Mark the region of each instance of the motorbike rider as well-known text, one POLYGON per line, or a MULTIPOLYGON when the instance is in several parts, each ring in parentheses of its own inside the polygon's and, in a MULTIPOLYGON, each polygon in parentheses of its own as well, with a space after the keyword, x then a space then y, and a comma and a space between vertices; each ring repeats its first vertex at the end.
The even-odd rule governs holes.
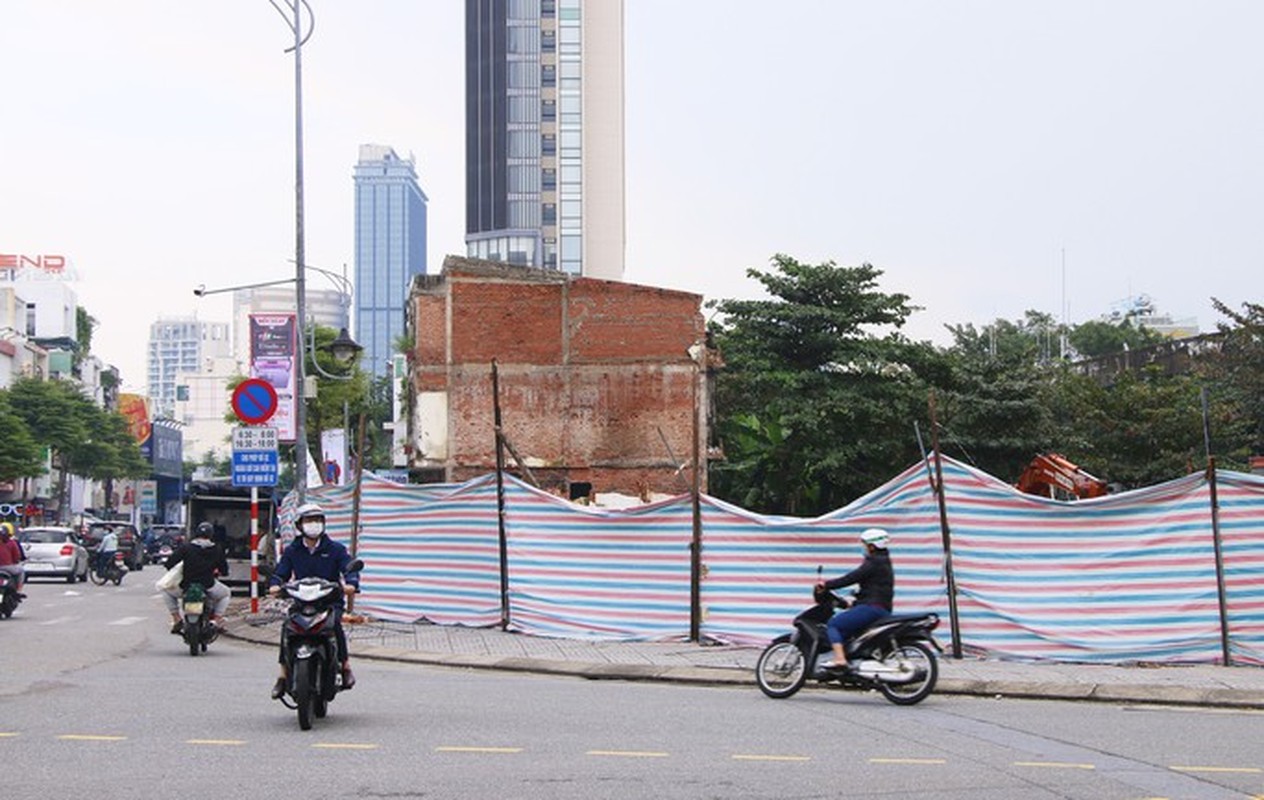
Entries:
POLYGON ((180 545, 167 559, 164 565, 168 570, 183 562, 182 579, 178 587, 164 592, 164 600, 172 618, 172 634, 182 634, 183 621, 180 611, 180 600, 185 590, 193 583, 200 584, 212 605, 210 621, 213 626, 222 627, 222 619, 231 599, 231 593, 228 587, 216 578, 221 575, 226 576, 229 569, 224 548, 212 541, 213 528, 209 522, 203 521, 196 528, 190 541, 180 545))
POLYGON ((843 576, 815 584, 816 594, 854 584, 858 585, 857 597, 850 607, 836 613, 827 624, 827 633, 833 651, 833 660, 823 665, 826 670, 845 673, 850 669, 844 647, 847 640, 880 618, 891 613, 893 605, 894 575, 888 551, 890 536, 886 530, 879 528, 867 528, 859 536, 865 550, 865 560, 857 567, 843 576))
POLYGON ((16 529, 11 522, 0 522, 0 571, 13 576, 15 580, 15 592, 19 598, 26 598, 22 591, 24 582, 24 568, 21 562, 25 560, 25 555, 16 537, 16 529))
POLYGON ((118 548, 118 536, 113 526, 106 528, 106 533, 103 535, 97 550, 96 557, 96 569, 99 574, 103 574, 110 563, 113 559, 118 548))
MULTIPOLYGON (((308 502, 302 505, 296 510, 295 527, 299 534, 283 551, 270 580, 269 594, 275 597, 280 594, 282 585, 292 579, 316 577, 342 584, 344 595, 353 595, 358 588, 359 576, 355 573, 348 574, 347 569, 352 560, 348 549, 325 534, 326 514, 318 504, 308 502)), ((345 598, 341 594, 336 600, 333 610, 334 629, 338 648, 343 660, 341 664, 343 690, 351 689, 355 685, 344 631, 341 623, 345 598)), ((272 690, 272 699, 279 699, 285 692, 288 677, 285 662, 286 633, 283 625, 279 659, 280 674, 272 690)))

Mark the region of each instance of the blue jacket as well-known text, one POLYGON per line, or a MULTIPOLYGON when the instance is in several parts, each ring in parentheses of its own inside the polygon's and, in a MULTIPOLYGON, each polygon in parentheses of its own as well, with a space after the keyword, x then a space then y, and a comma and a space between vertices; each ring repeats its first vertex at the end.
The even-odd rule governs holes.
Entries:
MULTIPOLYGON (((293 578, 317 577, 336 582, 343 578, 347 568, 352 560, 346 547, 323 534, 315 551, 309 551, 301 536, 296 538, 284 549, 270 580, 270 585, 281 585, 293 578)), ((354 573, 345 577, 346 583, 359 587, 359 573, 354 573)))

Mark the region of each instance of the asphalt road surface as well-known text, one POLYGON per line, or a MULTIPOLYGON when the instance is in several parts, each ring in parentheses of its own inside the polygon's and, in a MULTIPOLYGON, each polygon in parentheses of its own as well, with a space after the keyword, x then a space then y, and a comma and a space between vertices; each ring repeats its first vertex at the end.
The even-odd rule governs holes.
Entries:
POLYGON ((893 707, 876 694, 806 691, 788 700, 772 701, 752 688, 717 688, 526 675, 359 661, 357 688, 336 698, 327 717, 302 733, 294 713, 267 698, 276 669, 274 649, 220 640, 205 656, 191 657, 178 638, 167 634, 168 620, 148 573, 128 576, 121 587, 33 582, 15 618, 0 622, 0 759, 4 797, 115 798, 232 797, 341 798, 1108 798, 1264 798, 1264 748, 1258 735, 1264 716, 1257 712, 936 696, 913 708, 893 707))

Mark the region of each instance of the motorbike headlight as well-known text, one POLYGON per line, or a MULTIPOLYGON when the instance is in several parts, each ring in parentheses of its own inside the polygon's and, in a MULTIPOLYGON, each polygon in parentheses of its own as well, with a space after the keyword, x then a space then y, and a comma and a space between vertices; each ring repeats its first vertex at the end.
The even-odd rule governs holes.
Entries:
POLYGON ((312 605, 304 605, 301 610, 301 613, 305 616, 314 616, 318 610, 312 605))

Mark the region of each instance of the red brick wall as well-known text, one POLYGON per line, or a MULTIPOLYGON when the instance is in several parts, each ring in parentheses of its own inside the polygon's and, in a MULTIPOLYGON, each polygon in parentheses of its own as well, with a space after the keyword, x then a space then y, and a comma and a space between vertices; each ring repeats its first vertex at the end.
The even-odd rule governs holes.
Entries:
POLYGON ((557 485, 569 480, 591 481, 598 492, 683 492, 689 472, 678 475, 662 439, 666 437, 676 461, 687 462, 692 456, 695 365, 686 351, 704 335, 699 295, 620 283, 517 270, 463 269, 460 260, 445 261, 445 281, 413 295, 419 337, 412 383, 418 392, 448 386, 449 458, 446 466, 450 480, 463 480, 495 468, 491 360, 498 362, 501 412, 506 436, 533 469, 557 485), (451 304, 451 364, 447 363, 445 314, 449 297, 451 304))

